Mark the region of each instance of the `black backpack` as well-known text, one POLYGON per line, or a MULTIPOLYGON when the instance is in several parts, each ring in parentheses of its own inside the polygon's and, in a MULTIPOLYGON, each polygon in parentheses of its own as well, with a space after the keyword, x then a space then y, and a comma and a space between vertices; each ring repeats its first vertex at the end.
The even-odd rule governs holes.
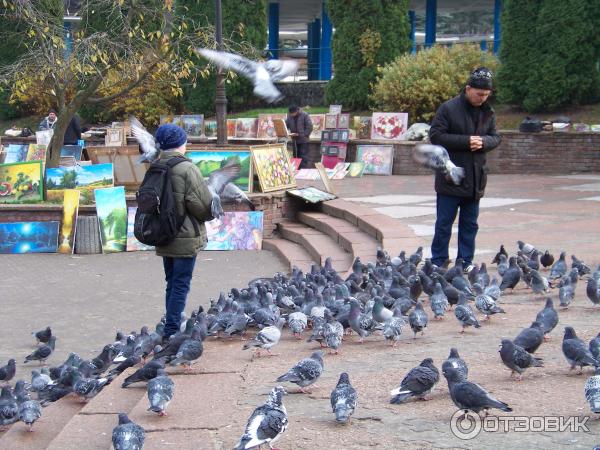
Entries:
POLYGON ((539 120, 534 118, 526 117, 522 122, 519 127, 519 131, 523 133, 535 133, 543 131, 543 123, 539 120))
MULTIPOLYGON (((176 156, 163 163, 158 161, 151 164, 136 194, 137 204, 134 226, 134 236, 143 244, 155 246, 162 246, 168 244, 174 240, 185 219, 186 215, 178 216, 172 184, 170 169, 176 165, 188 160, 182 156, 176 156)), ((198 228, 196 222, 192 220, 196 230, 198 228)))

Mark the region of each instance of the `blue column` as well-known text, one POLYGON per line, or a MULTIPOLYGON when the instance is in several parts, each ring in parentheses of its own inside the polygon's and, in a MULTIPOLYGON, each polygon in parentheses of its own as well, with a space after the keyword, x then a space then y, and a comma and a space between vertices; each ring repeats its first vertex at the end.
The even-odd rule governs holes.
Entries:
POLYGON ((480 47, 482 51, 486 52, 487 50, 487 42, 485 39, 480 41, 480 47))
POLYGON ((415 37, 416 29, 416 14, 414 10, 410 10, 408 13, 409 17, 410 29, 410 38, 412 42, 412 46, 411 53, 414 54, 416 53, 416 35, 415 37))
POLYGON ((312 73, 311 80, 319 80, 320 68, 321 28, 321 19, 315 19, 312 24, 313 31, 312 32, 312 44, 313 50, 312 69, 312 73))
POLYGON ((436 27, 437 5, 437 0, 426 0, 426 9, 425 32, 425 48, 429 48, 435 44, 436 40, 436 27))
POLYGON ((68 22, 69 21, 64 21, 63 26, 64 26, 65 42, 65 58, 69 58, 72 52, 73 48, 73 34, 72 36, 73 30, 72 23, 68 22))
POLYGON ((312 23, 307 23, 307 79, 312 80, 313 71, 312 69, 314 62, 313 34, 314 29, 313 28, 312 23))
POLYGON ((279 59, 279 3, 269 3, 268 14, 269 47, 270 54, 269 59, 279 59))
POLYGON ((332 31, 332 24, 326 11, 323 5, 322 18, 321 41, 320 61, 319 68, 319 80, 330 80, 332 72, 332 53, 331 49, 332 31))
POLYGON ((494 33, 493 54, 497 54, 499 50, 501 38, 501 20, 502 4, 502 0, 495 0, 494 15, 494 33))

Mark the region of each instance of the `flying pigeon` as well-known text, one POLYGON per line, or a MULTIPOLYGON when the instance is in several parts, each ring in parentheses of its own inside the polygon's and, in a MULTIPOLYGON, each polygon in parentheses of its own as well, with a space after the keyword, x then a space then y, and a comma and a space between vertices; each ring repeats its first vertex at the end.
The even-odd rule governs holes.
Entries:
POLYGON ((234 450, 244 450, 259 447, 263 444, 267 444, 271 449, 273 443, 284 433, 288 425, 288 418, 286 409, 283 404, 282 397, 286 392, 282 387, 278 386, 272 389, 266 402, 262 405, 256 408, 248 419, 244 433, 237 444, 234 450))
POLYGON ((600 367, 596 369, 596 373, 590 377, 587 381, 585 385, 584 390, 585 397, 589 404, 590 408, 593 413, 600 414, 600 367))
POLYGON ((305 387, 313 385, 321 375, 324 369, 323 364, 323 351, 315 351, 309 358, 305 358, 300 361, 285 374, 276 379, 277 382, 281 382, 286 381, 297 384, 302 392, 307 393, 305 387))
POLYGON ((112 430, 112 443, 115 450, 140 450, 143 448, 145 437, 145 432, 143 428, 130 420, 125 412, 118 415, 118 425, 112 430))
POLYGON ((16 371, 16 363, 15 359, 10 359, 6 365, 2 367, 0 367, 0 381, 3 381, 7 383, 11 380, 12 380, 15 375, 16 371))
POLYGON ((260 357, 260 350, 263 349, 267 351, 272 356, 270 349, 278 343, 281 337, 281 332, 282 328, 285 323, 285 318, 279 318, 276 325, 267 326, 258 332, 254 339, 246 343, 243 347, 244 350, 255 347, 255 352, 252 356, 252 360, 256 356, 260 357))
POLYGON ((401 308, 398 307, 394 309, 393 316, 387 321, 385 323, 383 327, 383 335, 386 340, 390 340, 393 347, 395 347, 397 343, 400 339, 402 332, 406 322, 402 314, 401 308))
POLYGON ((290 60, 270 60, 262 62, 256 62, 235 54, 202 48, 195 51, 216 65, 221 68, 235 71, 235 72, 248 78, 254 85, 254 94, 270 103, 280 100, 282 96, 273 83, 295 74, 298 68, 298 62, 290 60))
POLYGON ((147 393, 150 405, 148 411, 156 412, 160 416, 167 416, 166 409, 173 397, 174 393, 174 384, 173 382, 166 373, 164 369, 158 369, 156 377, 148 381, 147 388, 147 393))
POLYGON ((351 384, 347 372, 341 373, 337 384, 334 390, 331 392, 330 399, 332 410, 336 417, 336 421, 339 423, 347 423, 354 412, 357 404, 357 392, 351 384))
POLYGON ((448 368, 454 368, 460 376, 462 381, 467 380, 468 376, 468 367, 465 361, 461 359, 456 348, 451 348, 450 353, 447 359, 443 362, 442 367, 443 372, 448 368))
POLYGON ((568 326, 565 330, 562 346, 563 353, 570 365, 572 371, 576 366, 580 366, 580 372, 581 374, 584 366, 589 366, 600 367, 600 362, 595 359, 589 350, 587 345, 580 339, 577 336, 574 329, 568 326))
POLYGON ((413 154, 413 159, 419 163, 426 167, 442 173, 457 186, 460 185, 465 175, 465 169, 461 167, 457 167, 450 159, 447 150, 443 147, 437 145, 425 144, 416 145, 413 154))
POLYGON ((519 346, 525 350, 529 353, 533 353, 537 350, 544 340, 544 330, 540 322, 534 321, 529 328, 524 328, 514 340, 514 344, 519 346))
POLYGON ((51 355, 54 350, 55 346, 56 338, 55 336, 51 336, 47 344, 42 345, 35 350, 35 351, 26 357, 24 363, 36 360, 44 363, 47 358, 51 355))
POLYGON ((414 334, 413 338, 416 338, 417 333, 421 332, 422 335, 424 332, 423 330, 427 327, 428 321, 428 317, 423 308, 422 301, 418 300, 414 310, 409 314, 409 324, 414 334))
POLYGON ((396 404, 403 403, 412 398, 426 399, 425 397, 431 392, 439 380, 439 372, 433 363, 432 358, 427 358, 422 361, 420 365, 410 370, 401 382, 400 386, 389 393, 392 397, 389 403, 396 404))
POLYGON ((493 397, 479 385, 463 379, 458 370, 448 366, 443 372, 448 382, 451 399, 458 408, 465 411, 469 410, 478 413, 483 410, 487 410, 492 408, 496 408, 506 412, 511 412, 512 410, 507 404, 498 400, 493 397))
POLYGON ((36 344, 43 343, 48 343, 49 340, 52 335, 52 332, 50 326, 49 326, 44 329, 36 332, 31 332, 32 336, 36 339, 36 344))
POLYGON ((543 359, 534 357, 520 346, 516 345, 508 339, 503 339, 501 342, 500 354, 502 361, 511 371, 511 378, 515 371, 518 375, 518 380, 521 381, 523 372, 529 367, 543 367, 543 359))
POLYGON ((465 328, 469 326, 474 326, 476 329, 481 327, 471 308, 466 301, 466 297, 464 293, 460 293, 459 301, 456 307, 454 312, 455 316, 462 326, 461 333, 465 333, 465 328))

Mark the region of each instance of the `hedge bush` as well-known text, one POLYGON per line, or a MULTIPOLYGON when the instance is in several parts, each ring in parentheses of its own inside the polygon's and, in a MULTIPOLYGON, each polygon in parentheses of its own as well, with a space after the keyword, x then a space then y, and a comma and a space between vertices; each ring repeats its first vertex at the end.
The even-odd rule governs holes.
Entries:
POLYGON ((498 65, 496 58, 489 53, 481 51, 478 45, 455 45, 451 47, 437 46, 419 52, 415 55, 403 55, 380 70, 381 75, 374 87, 371 99, 375 108, 380 111, 386 111, 409 112, 409 122, 428 122, 433 118, 438 107, 445 101, 457 95, 464 86, 471 71, 476 67, 485 66, 495 72, 498 65))

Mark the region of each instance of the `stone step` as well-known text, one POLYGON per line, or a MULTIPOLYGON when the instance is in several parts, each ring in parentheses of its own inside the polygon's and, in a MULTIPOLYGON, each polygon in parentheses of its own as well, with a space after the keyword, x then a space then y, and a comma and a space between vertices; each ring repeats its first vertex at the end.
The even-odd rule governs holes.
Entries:
POLYGON ((291 241, 276 237, 263 239, 262 248, 272 252, 279 256, 284 261, 288 264, 290 272, 292 271, 293 267, 297 267, 304 272, 310 270, 310 266, 315 263, 311 255, 301 246, 291 241))
POLYGON ((353 259, 351 253, 347 252, 337 244, 338 242, 323 232, 300 223, 284 220, 278 224, 278 229, 282 237, 303 247, 319 265, 323 265, 328 257, 331 258, 333 267, 339 272, 345 273, 351 266, 353 259))

